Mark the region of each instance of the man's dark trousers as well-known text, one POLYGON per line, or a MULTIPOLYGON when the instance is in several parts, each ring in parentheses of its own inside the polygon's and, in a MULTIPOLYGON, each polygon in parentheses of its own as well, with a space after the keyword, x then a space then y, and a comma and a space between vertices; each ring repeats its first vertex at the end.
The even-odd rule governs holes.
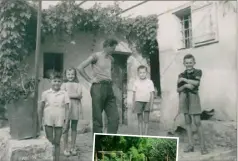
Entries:
POLYGON ((108 121, 107 133, 116 134, 118 130, 119 122, 119 113, 116 104, 116 99, 113 90, 111 81, 102 81, 98 83, 93 83, 90 91, 92 99, 92 109, 93 129, 93 134, 96 133, 102 133, 103 125, 103 119, 102 115, 103 109, 107 115, 108 121))

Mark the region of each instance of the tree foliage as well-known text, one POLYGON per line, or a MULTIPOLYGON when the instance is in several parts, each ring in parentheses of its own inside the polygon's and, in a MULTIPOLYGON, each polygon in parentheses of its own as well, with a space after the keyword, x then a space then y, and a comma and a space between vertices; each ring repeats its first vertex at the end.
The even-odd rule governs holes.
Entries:
MULTIPOLYGON (((97 135, 95 141, 95 152, 102 151, 123 151, 124 153, 124 157, 123 155, 124 160, 129 160, 131 156, 132 161, 144 161, 146 157, 148 161, 164 161, 168 157, 170 161, 176 161, 177 140, 173 139, 155 138, 134 137, 122 136, 97 135)), ((104 158, 105 161, 109 160, 114 161, 120 160, 121 155, 115 155, 114 153, 111 155, 105 155, 104 158)), ((101 152, 96 155, 100 158, 98 159, 102 158, 101 152)))
POLYGON ((17 0, 13 1, 4 0, 0 2, 1 9, 0 10, 0 81, 0 85, 1 89, 0 94, 0 103, 3 104, 7 103, 12 100, 16 100, 25 96, 27 97, 34 89, 33 81, 30 77, 29 80, 26 76, 26 66, 22 65, 21 63, 29 54, 35 47, 35 40, 36 20, 35 11, 29 4, 24 1, 17 0))

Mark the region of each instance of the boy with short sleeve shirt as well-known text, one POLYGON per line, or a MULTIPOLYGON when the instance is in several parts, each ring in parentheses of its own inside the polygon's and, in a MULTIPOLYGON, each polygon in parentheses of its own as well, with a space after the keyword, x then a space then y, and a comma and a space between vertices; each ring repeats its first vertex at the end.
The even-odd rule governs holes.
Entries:
POLYGON ((145 136, 148 132, 148 127, 150 111, 152 110, 154 98, 154 85, 152 81, 146 78, 147 72, 147 68, 144 66, 142 65, 138 67, 138 71, 139 79, 135 81, 134 85, 133 86, 133 110, 136 114, 137 112, 139 131, 140 135, 144 134, 143 133, 142 131, 144 131, 145 136), (145 127, 143 129, 143 122, 145 127))
POLYGON ((201 154, 204 155, 208 153, 205 144, 201 122, 201 119, 200 119, 202 111, 200 101, 199 92, 199 88, 202 75, 202 70, 193 68, 194 67, 196 63, 195 58, 192 54, 188 54, 184 56, 184 58, 183 62, 186 69, 185 71, 179 74, 178 78, 177 87, 177 91, 179 94, 179 112, 183 113, 185 118, 185 122, 187 127, 187 132, 188 136, 189 144, 185 150, 184 148, 184 152, 193 152, 194 150, 194 145, 192 137, 192 130, 191 126, 193 120, 196 127, 200 138, 201 152, 201 154))
POLYGON ((41 104, 38 110, 39 114, 39 123, 42 130, 42 119, 44 118, 45 131, 47 139, 52 143, 53 147, 52 152, 53 158, 55 161, 59 161, 60 153, 60 143, 62 135, 66 131, 68 124, 69 109, 70 99, 66 91, 61 90, 62 81, 62 77, 60 73, 53 73, 51 77, 51 88, 47 90, 42 93, 41 102, 41 104))
POLYGON ((48 90, 47 90, 42 93, 42 102, 45 102, 44 115, 44 122, 46 126, 52 126, 59 127, 63 126, 66 117, 65 114, 65 105, 70 103, 70 100, 68 94, 64 91, 63 90, 57 91, 52 90, 52 88, 48 90))
POLYGON ((136 80, 133 86, 133 90, 135 93, 135 101, 138 102, 144 102, 149 103, 150 101, 150 93, 153 92, 154 92, 154 85, 152 81, 148 79, 142 80, 138 79, 140 80, 136 80))

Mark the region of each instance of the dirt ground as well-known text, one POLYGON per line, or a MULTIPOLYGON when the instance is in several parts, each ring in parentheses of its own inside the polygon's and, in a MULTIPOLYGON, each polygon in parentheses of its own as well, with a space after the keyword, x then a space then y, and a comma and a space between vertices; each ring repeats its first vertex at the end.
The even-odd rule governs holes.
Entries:
MULTIPOLYGON (((208 136, 207 141, 207 147, 209 151, 209 154, 201 156, 198 139, 196 135, 194 136, 195 140, 195 152, 187 154, 182 151, 187 144, 187 139, 185 133, 176 134, 180 137, 179 146, 179 161, 236 161, 236 139, 233 137, 236 137, 236 133, 233 127, 230 132, 229 129, 224 129, 229 125, 235 123, 227 123, 223 126, 224 123, 218 123, 222 125, 218 127, 220 131, 226 131, 225 136, 228 137, 224 138, 223 134, 217 134, 215 130, 211 133, 205 136, 208 136), (233 134, 230 133, 235 133, 233 134)), ((91 161, 92 159, 93 144, 92 137, 92 132, 87 133, 78 135, 77 140, 78 156, 65 157, 61 155, 62 161, 91 161)), ((149 135, 154 136, 167 136, 167 132, 160 127, 159 123, 151 122, 149 129, 149 135)), ((119 134, 136 134, 138 129, 123 125, 121 125, 119 129, 119 134)))
MULTIPOLYGON (((210 121, 203 121, 203 127, 206 140, 206 144, 209 151, 209 154, 202 156, 200 152, 199 142, 199 138, 196 134, 194 135, 195 145, 195 152, 191 153, 184 153, 183 150, 188 142, 186 134, 186 131, 180 130, 181 131, 171 136, 179 136, 179 148, 178 155, 179 161, 236 161, 237 147, 237 139, 236 122, 210 121)), ((76 144, 78 155, 74 156, 66 157, 61 154, 61 161, 92 161, 93 141, 92 132, 87 132, 82 134, 78 134, 76 144)), ((147 135, 154 136, 168 136, 168 131, 164 130, 160 124, 155 122, 150 122, 149 129, 149 134, 147 135)), ((129 134, 136 135, 137 131, 136 127, 129 127, 124 125, 120 125, 118 134, 129 134)), ((6 121, 0 121, 1 127, 8 126, 6 121)))
MULTIPOLYGON (((180 133, 176 133, 172 136, 179 136, 179 146, 178 155, 179 161, 236 161, 237 147, 237 141, 236 122, 208 121, 203 122, 203 127, 206 140, 206 144, 209 151, 209 154, 202 156, 200 150, 198 136, 194 134, 195 146, 195 152, 191 153, 184 153, 183 150, 188 142, 186 134, 186 131, 180 130, 180 133)), ((92 161, 93 141, 92 132, 87 132, 82 134, 78 134, 76 144, 78 155, 74 156, 66 157, 61 154, 61 161, 92 161)), ((164 130, 160 124, 155 122, 150 122, 149 129, 149 134, 147 135, 154 136, 168 136, 168 131, 164 130)), ((129 127, 124 125, 120 125, 118 134, 132 134, 136 135, 137 131, 136 127, 129 127)), ((6 122, 0 121, 1 126, 8 126, 6 122)))

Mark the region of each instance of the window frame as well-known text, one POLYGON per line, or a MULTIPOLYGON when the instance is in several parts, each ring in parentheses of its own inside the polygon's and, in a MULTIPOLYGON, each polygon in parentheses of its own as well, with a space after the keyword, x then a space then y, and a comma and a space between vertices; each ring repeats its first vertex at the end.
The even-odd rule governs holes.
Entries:
MULTIPOLYGON (((175 9, 172 14, 180 21, 178 23, 180 28, 182 28, 180 32, 181 33, 181 37, 179 41, 181 44, 179 48, 176 50, 186 50, 199 47, 208 45, 216 43, 220 42, 219 41, 219 35, 218 17, 218 9, 217 2, 209 2, 199 5, 201 6, 194 7, 194 3, 200 3, 198 2, 188 2, 188 3, 175 9), (216 15, 212 15, 215 17, 214 22, 211 26, 213 28, 214 26, 215 30, 215 31, 209 34, 214 34, 215 39, 208 39, 204 41, 197 43, 195 43, 195 39, 198 37, 194 37, 193 20, 193 11, 204 8, 209 7, 207 6, 215 7, 213 13, 211 13, 216 15), (184 41, 184 36, 182 32, 183 26, 181 22, 181 16, 182 18, 185 14, 186 15, 187 10, 190 10, 191 27, 190 34, 191 32, 190 38, 191 36, 191 44, 189 48, 186 48, 186 45, 184 41), (213 5, 215 6, 212 6, 213 5)), ((205 35, 201 35, 201 36, 205 36, 208 34, 203 34, 205 35)))
POLYGON ((173 13, 179 21, 179 24, 181 28, 180 30, 181 36, 182 38, 179 40, 182 44, 181 48, 177 50, 180 50, 193 48, 192 25, 192 19, 191 6, 187 6, 187 7, 181 9, 176 11, 176 12, 173 13), (189 21, 188 28, 185 28, 185 22, 188 21, 189 21), (186 33, 188 30, 188 35, 186 35, 186 33), (187 41, 185 40, 190 39, 187 41))

